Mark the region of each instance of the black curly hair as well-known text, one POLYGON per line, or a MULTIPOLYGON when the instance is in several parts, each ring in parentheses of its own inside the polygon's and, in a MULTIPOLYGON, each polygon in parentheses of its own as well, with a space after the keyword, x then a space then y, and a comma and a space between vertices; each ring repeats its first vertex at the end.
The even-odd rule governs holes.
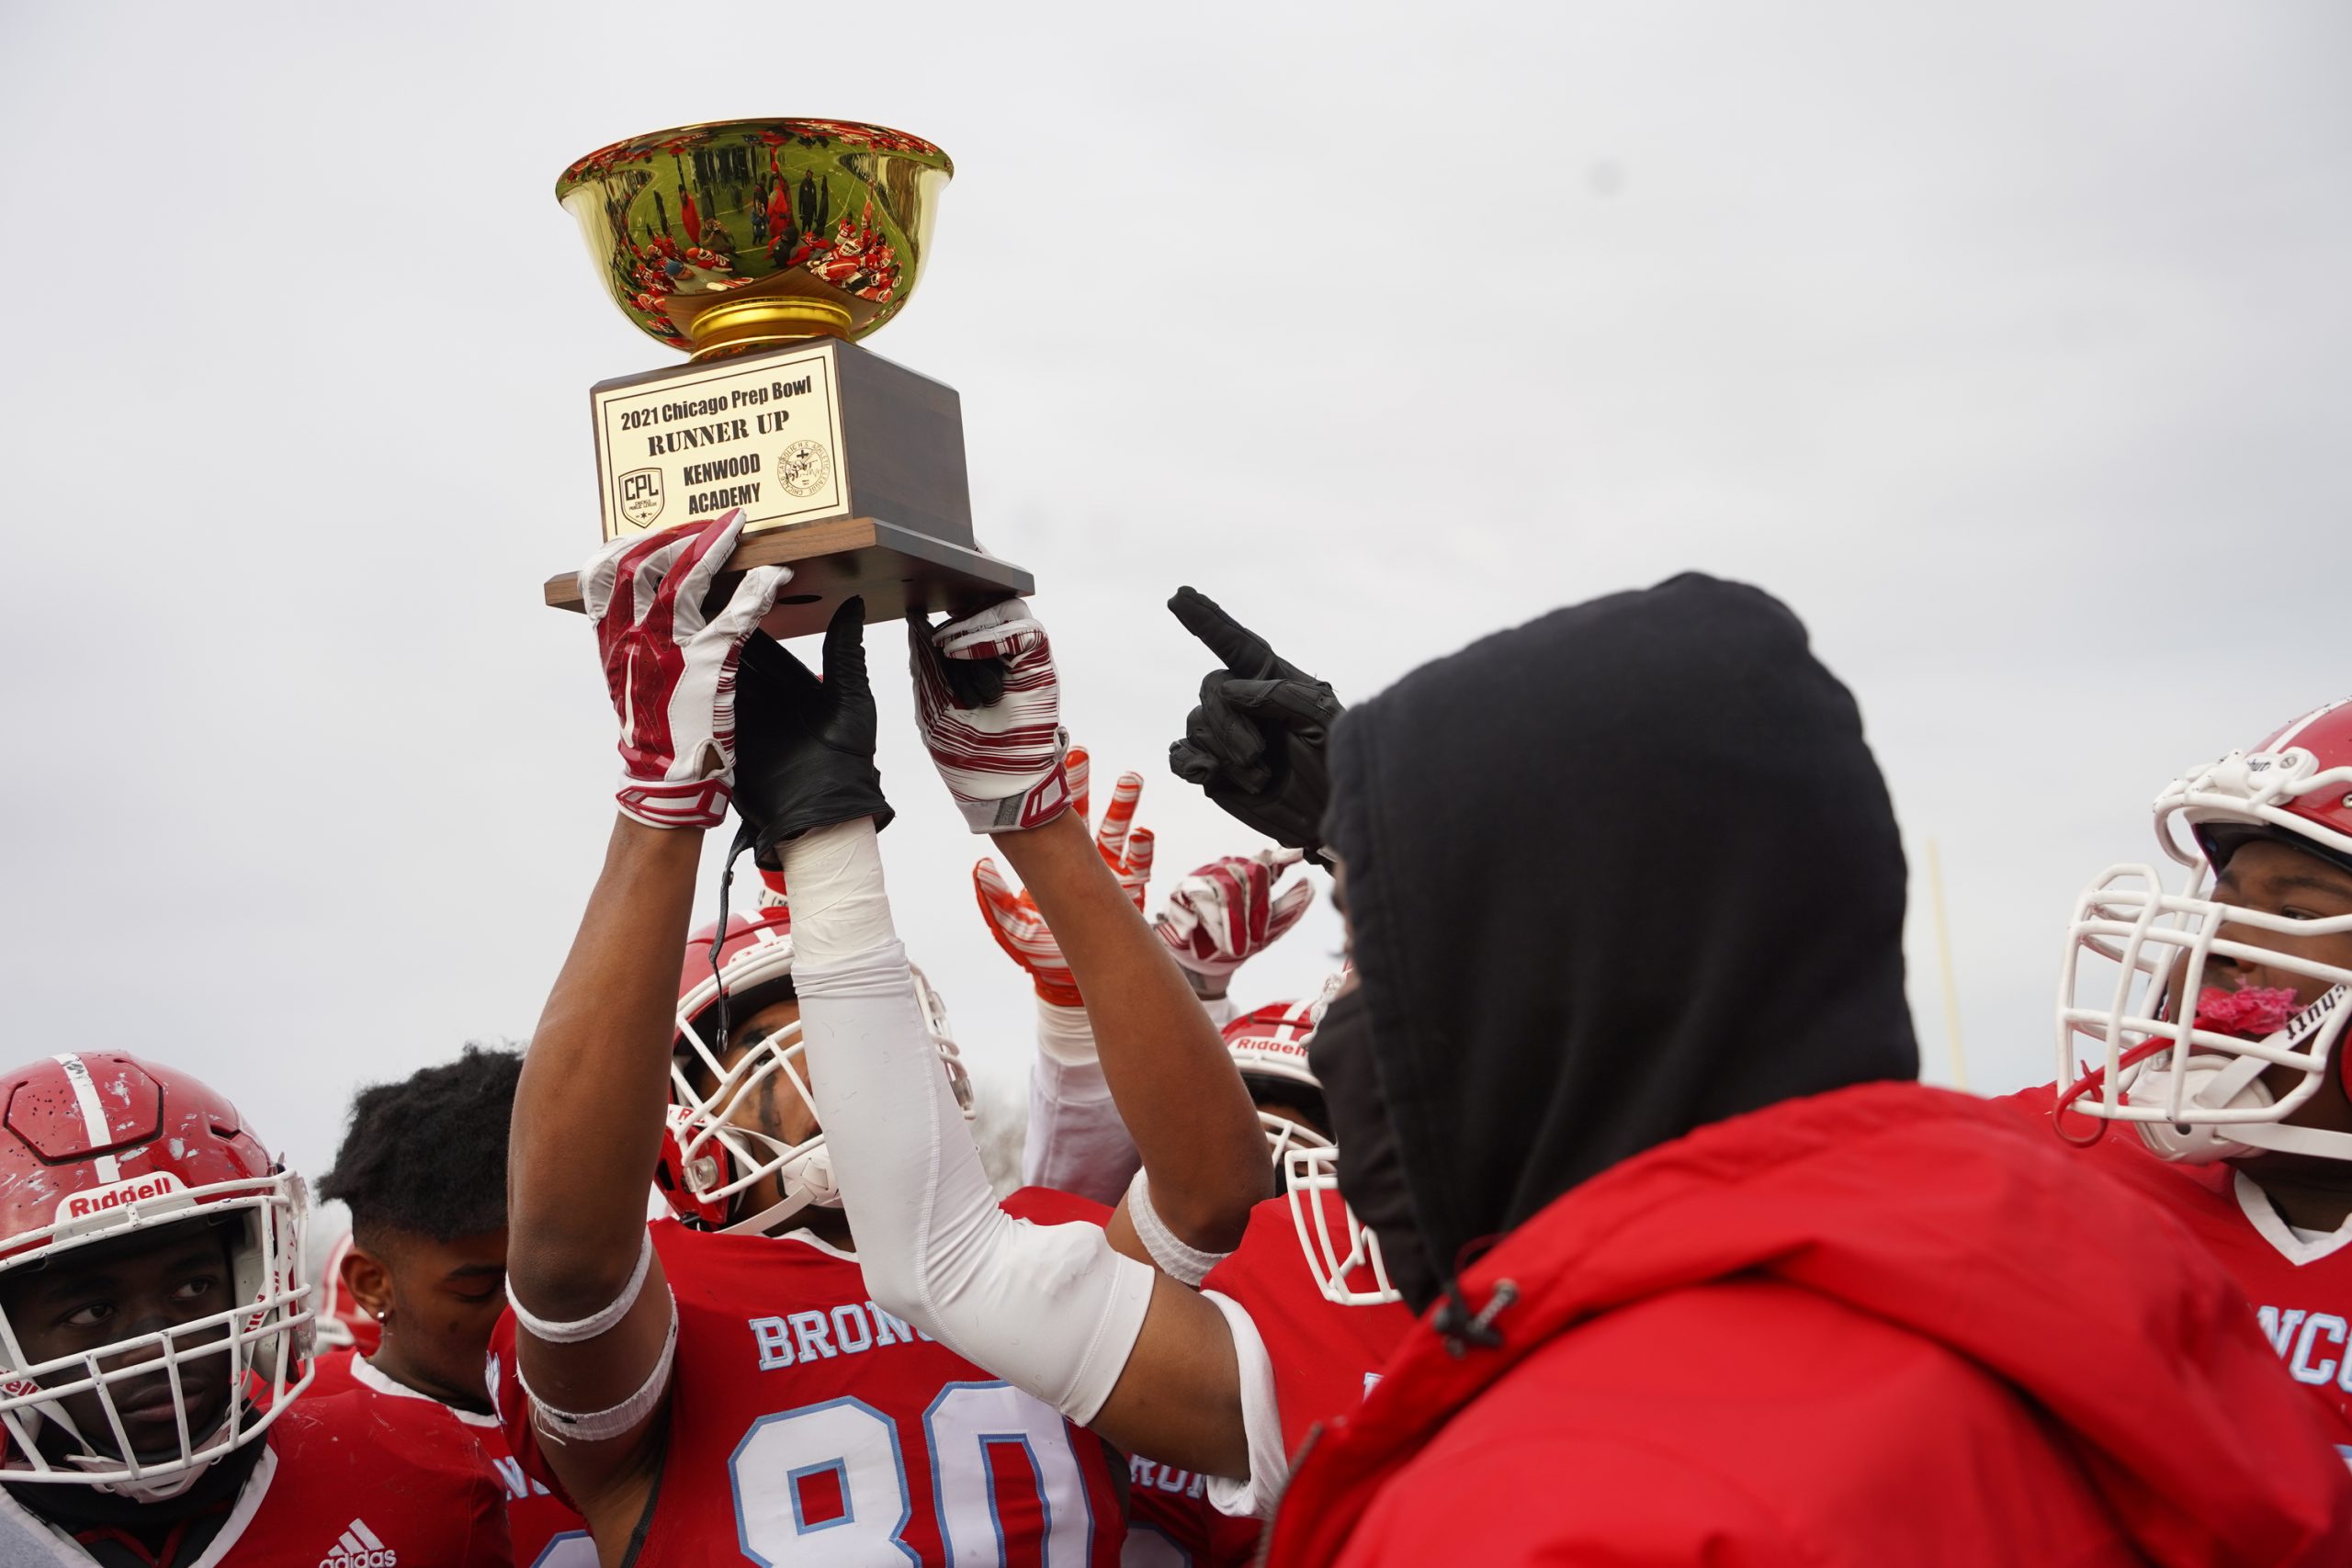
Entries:
POLYGON ((469 1044, 456 1061, 424 1068, 398 1082, 368 1086, 356 1095, 334 1166, 318 1185, 321 1197, 348 1203, 355 1235, 363 1246, 376 1247, 388 1232, 420 1234, 441 1242, 493 1232, 505 1226, 508 1131, 523 1056, 517 1047, 469 1044))

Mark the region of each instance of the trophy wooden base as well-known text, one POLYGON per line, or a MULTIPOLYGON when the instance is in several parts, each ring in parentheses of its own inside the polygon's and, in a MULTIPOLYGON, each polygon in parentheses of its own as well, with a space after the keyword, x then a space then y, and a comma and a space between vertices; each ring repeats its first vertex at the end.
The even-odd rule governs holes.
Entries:
MULTIPOLYGON (((740 570, 758 566, 786 563, 794 570, 762 627, 779 640, 822 632, 841 601, 863 593, 866 623, 900 619, 909 608, 966 615, 1008 597, 1034 592, 1033 574, 982 552, 873 518, 854 516, 752 534, 740 541, 718 582, 729 588, 740 570)), ((583 611, 575 571, 548 578, 543 590, 548 605, 583 611)))

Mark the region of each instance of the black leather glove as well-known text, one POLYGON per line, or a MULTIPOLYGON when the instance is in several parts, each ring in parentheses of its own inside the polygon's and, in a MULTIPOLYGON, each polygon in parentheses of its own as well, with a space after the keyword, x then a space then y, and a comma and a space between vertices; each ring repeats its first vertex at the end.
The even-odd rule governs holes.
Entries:
POLYGON ((745 645, 737 673, 734 806, 760 865, 776 870, 775 845, 815 829, 870 815, 879 830, 895 816, 884 796, 875 759, 878 719, 865 665, 863 598, 852 597, 840 606, 824 634, 821 681, 765 633, 755 632, 745 645))
POLYGON ((1202 682, 1201 702, 1188 716, 1185 738, 1170 746, 1170 767, 1178 776, 1201 786, 1214 803, 1247 826, 1323 863, 1320 828, 1330 793, 1326 752, 1330 725, 1346 710, 1330 687, 1277 656, 1264 639, 1238 623, 1214 602, 1187 585, 1168 602, 1172 614, 1223 663, 1202 682))

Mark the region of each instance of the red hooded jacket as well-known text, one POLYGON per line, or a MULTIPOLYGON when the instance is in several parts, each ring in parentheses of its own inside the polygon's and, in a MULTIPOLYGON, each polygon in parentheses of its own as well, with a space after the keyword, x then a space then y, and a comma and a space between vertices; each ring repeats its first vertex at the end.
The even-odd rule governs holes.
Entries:
POLYGON ((1273 1565, 1473 1563, 1678 1564, 2328 1564, 2352 1562, 2352 1482, 2308 1398, 2285 1376, 2229 1278, 2176 1222, 2046 1146, 1998 1107, 1913 1084, 1877 1083, 1796 1100, 1698 1129, 1575 1187, 1516 1228, 1461 1278, 1499 1343, 1450 1347, 1425 1323, 1406 1341, 1360 1409, 1308 1441, 1272 1528, 1267 1561, 1273 1565))

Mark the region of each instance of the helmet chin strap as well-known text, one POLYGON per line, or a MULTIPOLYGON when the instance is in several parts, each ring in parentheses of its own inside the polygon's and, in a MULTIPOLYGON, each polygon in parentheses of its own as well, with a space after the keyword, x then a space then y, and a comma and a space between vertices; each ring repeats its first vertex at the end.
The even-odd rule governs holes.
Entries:
MULTIPOLYGON (((2192 1055, 2185 1067, 2186 1088, 2182 1101, 2184 1109, 2229 1110, 2267 1108, 2275 1101, 2258 1077, 2267 1064, 2254 1056, 2222 1058, 2192 1055)), ((2264 1123, 2215 1124, 2143 1122, 2135 1124, 2143 1140, 2155 1156, 2172 1163, 2207 1165, 2245 1152, 2248 1146, 2245 1135, 2264 1123)), ((2133 1086, 2132 1099, 2142 1104, 2168 1105, 2174 1075, 2169 1069, 2158 1068, 2143 1073, 2133 1086)))
MULTIPOLYGON (((2143 1142, 2158 1156, 2171 1162, 2200 1165, 2240 1156, 2256 1149, 2293 1153, 2352 1161, 2352 1134, 2267 1121, 2223 1123, 2136 1122, 2143 1142)), ((2180 1070, 2186 1080, 2182 1110, 2260 1110, 2278 1102, 2260 1077, 2271 1064, 2261 1058, 2244 1055, 2229 1057, 2193 1052, 2180 1070)), ((2338 983, 2267 1037, 2266 1043, 2282 1048, 2299 1047, 2316 1037, 2352 994, 2352 988, 2338 983)), ((2144 1070, 2132 1086, 2132 1100, 2141 1105, 2169 1105, 2174 1072, 2165 1067, 2144 1070)), ((2320 1070, 2332 1073, 2339 1070, 2333 1060, 2320 1070)), ((2341 1053, 2346 1043, 2339 1033, 2334 1050, 2341 1053)))
POLYGON ((2352 1134, 2279 1123, 2257 1122, 2234 1126, 2227 1135, 2246 1148, 2229 1152, 2233 1155, 2256 1149, 2317 1156, 2352 1163, 2352 1134))
MULTIPOLYGON (((811 1206, 837 1209, 842 1207, 829 1153, 820 1136, 814 1145, 779 1167, 776 1173, 780 1190, 786 1194, 779 1202, 723 1226, 718 1234, 764 1233, 811 1206)), ((775 1145, 777 1141, 763 1134, 749 1131, 749 1134, 775 1145)))
MULTIPOLYGON (((177 1497, 193 1486, 220 1456, 211 1455, 161 1476, 94 1482, 90 1484, 93 1491, 123 1496, 136 1503, 155 1503, 177 1497)), ((61 1403, 44 1402, 40 1407, 44 1417, 70 1435, 85 1451, 63 1457, 65 1465, 85 1470, 97 1470, 125 1464, 124 1459, 100 1454, 82 1434, 61 1403)), ((230 1420, 230 1411, 224 1408, 221 1417, 202 1434, 190 1433, 189 1452, 199 1450, 218 1435, 230 1420)))

